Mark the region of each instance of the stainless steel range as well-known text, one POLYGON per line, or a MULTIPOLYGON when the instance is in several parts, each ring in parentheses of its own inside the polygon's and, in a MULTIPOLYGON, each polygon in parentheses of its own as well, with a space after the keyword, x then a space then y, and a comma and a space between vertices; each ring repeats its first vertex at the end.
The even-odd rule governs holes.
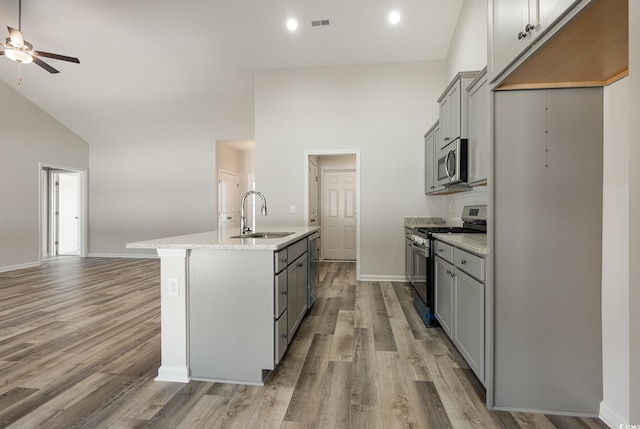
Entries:
POLYGON ((407 268, 411 264, 411 273, 406 274, 413 288, 414 304, 423 321, 427 327, 440 326, 435 316, 434 283, 434 268, 433 239, 432 234, 437 233, 486 233, 486 220, 487 206, 465 206, 462 213, 463 226, 459 227, 453 226, 438 226, 417 228, 407 235, 407 241, 411 241, 411 261, 407 261, 407 268))

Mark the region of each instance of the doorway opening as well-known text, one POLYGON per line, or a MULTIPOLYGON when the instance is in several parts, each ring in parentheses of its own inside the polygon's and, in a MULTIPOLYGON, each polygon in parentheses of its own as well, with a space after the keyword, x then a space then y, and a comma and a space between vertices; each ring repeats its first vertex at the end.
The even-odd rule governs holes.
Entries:
POLYGON ((307 226, 320 226, 322 241, 320 256, 322 261, 341 261, 356 262, 356 278, 360 279, 360 224, 359 220, 360 206, 360 155, 358 150, 305 151, 305 217, 307 226))
MULTIPOLYGON (((255 142, 248 140, 221 140, 216 142, 216 175, 218 195, 216 199, 217 230, 219 234, 225 234, 236 233, 235 228, 239 231, 241 210, 240 203, 241 198, 246 192, 255 188, 255 142)), ((246 210, 247 224, 253 228, 255 205, 255 197, 248 198, 246 210)))
POLYGON ((87 256, 87 172, 84 170, 40 163, 39 167, 40 179, 40 202, 39 207, 40 229, 40 261, 61 256, 87 256))

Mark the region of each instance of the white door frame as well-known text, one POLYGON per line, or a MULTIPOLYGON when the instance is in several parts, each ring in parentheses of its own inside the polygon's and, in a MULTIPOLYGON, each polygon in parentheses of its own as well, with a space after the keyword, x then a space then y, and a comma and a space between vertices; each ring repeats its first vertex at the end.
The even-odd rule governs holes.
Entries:
POLYGON ((39 200, 38 204, 39 234, 38 232, 39 242, 38 263, 42 264, 43 257, 44 229, 43 223, 49 207, 43 203, 46 195, 50 190, 44 189, 41 177, 44 169, 62 170, 74 173, 79 173, 79 209, 78 213, 79 217, 79 228, 80 234, 79 238, 80 252, 80 257, 87 257, 88 251, 88 191, 87 170, 77 168, 40 162, 39 161, 38 166, 39 200))
POLYGON ((361 223, 360 196, 361 181, 360 180, 360 149, 329 149, 327 150, 305 150, 303 162, 304 180, 304 213, 305 225, 308 226, 309 216, 309 182, 308 165, 310 156, 324 156, 347 155, 355 155, 356 193, 356 211, 357 215, 356 220, 356 279, 361 281, 361 249, 360 245, 361 239, 360 229, 361 223))

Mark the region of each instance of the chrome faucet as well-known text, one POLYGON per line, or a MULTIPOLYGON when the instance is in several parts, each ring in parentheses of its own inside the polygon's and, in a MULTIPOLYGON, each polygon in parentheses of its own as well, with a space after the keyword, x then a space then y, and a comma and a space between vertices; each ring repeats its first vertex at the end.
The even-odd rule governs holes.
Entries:
POLYGON ((250 228, 246 226, 245 207, 245 201, 248 196, 252 194, 258 195, 262 199, 263 203, 261 208, 261 212, 262 216, 267 216, 267 206, 266 199, 262 193, 257 191, 250 190, 244 194, 241 200, 241 208, 240 231, 242 235, 243 235, 250 231, 250 228))

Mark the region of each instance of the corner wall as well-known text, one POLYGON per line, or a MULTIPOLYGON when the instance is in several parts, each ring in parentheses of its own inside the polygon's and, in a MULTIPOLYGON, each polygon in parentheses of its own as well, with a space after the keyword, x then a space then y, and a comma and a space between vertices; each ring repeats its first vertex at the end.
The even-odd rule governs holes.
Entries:
POLYGON ((630 166, 619 161, 629 157, 629 79, 627 78, 604 88, 603 198, 602 287, 603 373, 603 398, 600 408, 600 414, 603 419, 616 427, 629 421, 629 372, 630 368, 629 341, 629 309, 628 305, 630 289, 629 276, 629 180, 630 166))
POLYGON ((447 82, 451 81, 459 71, 471 71, 475 70, 480 71, 487 65, 487 43, 488 4, 486 0, 464 0, 453 37, 449 47, 446 62, 446 68, 447 82))
POLYGON ((640 89, 640 1, 629 1, 629 49, 630 71, 629 78, 630 94, 629 112, 630 124, 629 135, 635 140, 630 144, 629 159, 630 176, 629 181, 629 218, 633 220, 630 224, 630 248, 629 253, 630 261, 635 261, 630 267, 629 276, 630 296, 629 303, 630 321, 629 325, 630 337, 630 423, 640 425, 640 266, 640 238, 640 223, 636 221, 640 218, 640 167, 640 145, 636 139, 640 134, 640 89))
POLYGON ((40 256, 39 225, 39 185, 40 179, 39 162, 81 169, 89 169, 89 145, 83 140, 32 103, 6 83, 0 81, 0 128, 2 132, 0 139, 0 171, 4 182, 0 189, 0 199, 1 203, 0 218, 0 272, 39 264, 40 256))

